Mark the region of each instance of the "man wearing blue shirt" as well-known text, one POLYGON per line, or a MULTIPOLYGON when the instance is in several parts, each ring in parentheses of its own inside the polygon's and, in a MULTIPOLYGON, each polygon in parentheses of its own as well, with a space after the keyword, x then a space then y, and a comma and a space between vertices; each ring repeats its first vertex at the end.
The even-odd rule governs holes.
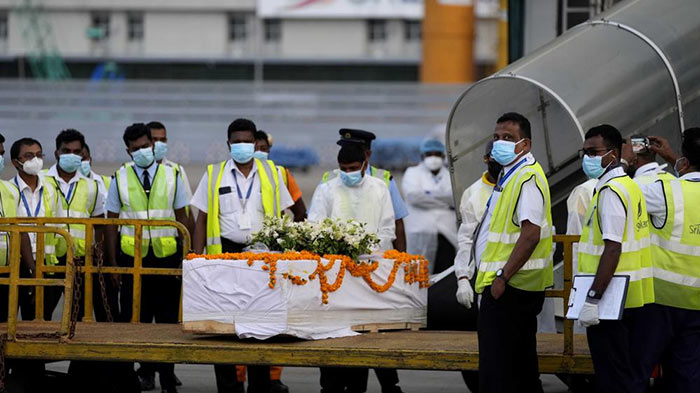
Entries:
MULTIPOLYGON (((154 159, 153 142, 150 130, 145 124, 137 123, 126 128, 123 138, 129 155, 133 160, 133 165, 124 165, 115 174, 114 179, 111 183, 106 204, 108 218, 152 219, 177 221, 186 226, 187 220, 185 209, 188 203, 181 178, 173 167, 158 164, 154 159)), ((142 266, 149 268, 178 268, 181 262, 181 243, 177 229, 170 227, 144 227, 142 243, 137 245, 134 236, 134 227, 125 225, 120 228, 120 246, 117 248, 117 229, 115 225, 107 228, 108 262, 115 265, 132 267, 135 248, 141 246, 142 256, 142 266)), ((181 286, 178 278, 174 276, 142 276, 142 289, 140 322, 145 323, 177 323, 178 319, 181 286)), ((121 281, 120 306, 120 320, 126 322, 131 320, 133 281, 131 276, 124 276, 121 281)), ((169 393, 176 392, 173 364, 142 364, 141 369, 153 369, 159 372, 162 391, 169 393)))

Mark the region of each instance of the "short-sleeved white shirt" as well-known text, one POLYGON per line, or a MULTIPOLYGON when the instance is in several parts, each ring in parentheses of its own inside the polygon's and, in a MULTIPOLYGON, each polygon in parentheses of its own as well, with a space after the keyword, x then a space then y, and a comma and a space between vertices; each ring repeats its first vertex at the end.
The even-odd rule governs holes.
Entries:
POLYGON ((609 181, 617 177, 626 176, 625 170, 621 167, 617 167, 607 172, 601 177, 596 185, 596 192, 599 193, 597 211, 603 239, 619 243, 622 243, 626 224, 627 213, 621 198, 618 194, 609 188, 602 189, 609 181))
MULTIPOLYGON (((249 242, 252 234, 260 230, 265 215, 262 200, 260 181, 256 164, 246 178, 232 160, 228 160, 225 165, 220 187, 219 204, 219 217, 221 236, 233 242, 244 244, 249 242), (239 225, 239 221, 242 214, 248 215, 251 225, 251 229, 242 229, 239 225), (239 198, 237 189, 240 191, 244 201, 249 187, 252 187, 250 199, 246 203, 245 212, 243 208, 243 201, 239 198), (223 188, 227 193, 220 193, 223 188), (232 175, 235 170, 236 176, 232 175)), ((205 213, 209 212, 208 199, 208 174, 205 172, 189 204, 205 213)), ((280 204, 280 209, 287 209, 295 203, 284 184, 283 177, 278 169, 280 204)))

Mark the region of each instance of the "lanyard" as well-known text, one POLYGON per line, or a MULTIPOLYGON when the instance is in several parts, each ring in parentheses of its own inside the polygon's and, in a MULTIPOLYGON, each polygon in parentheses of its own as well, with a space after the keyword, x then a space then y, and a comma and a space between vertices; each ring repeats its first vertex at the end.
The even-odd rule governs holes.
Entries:
MULTIPOLYGON (((36 207, 34 215, 31 214, 31 209, 30 211, 29 205, 23 191, 20 192, 20 195, 25 208, 26 213, 30 217, 38 217, 38 215, 41 209, 41 204, 42 204, 44 188, 42 187, 40 190, 39 200, 36 207)), ((19 190, 19 186, 16 176, 14 180, 19 190)))
POLYGON ((503 185, 506 181, 519 167, 527 161, 527 158, 524 158, 514 166, 503 176, 497 181, 497 184, 487 202, 486 209, 488 211, 494 192, 501 192, 503 185))
POLYGON ((58 184, 57 183, 57 188, 58 190, 61 194, 66 202, 66 203, 69 207, 71 202, 71 197, 73 193, 76 183, 72 183, 69 188, 67 196, 64 194, 63 193, 63 192, 58 184))
POLYGON ((247 191, 245 199, 244 199, 240 188, 237 179, 237 175, 235 169, 232 170, 232 171, 234 179, 236 186, 238 196, 244 212, 246 211, 246 207, 251 195, 253 186, 254 184, 255 173, 253 173, 253 175, 250 181, 250 184, 247 191))

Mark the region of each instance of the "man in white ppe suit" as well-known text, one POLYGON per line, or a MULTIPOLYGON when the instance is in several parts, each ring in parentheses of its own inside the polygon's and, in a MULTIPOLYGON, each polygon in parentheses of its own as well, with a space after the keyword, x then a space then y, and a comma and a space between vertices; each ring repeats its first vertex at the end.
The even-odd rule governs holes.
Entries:
POLYGON ((444 163, 445 147, 443 143, 434 139, 430 139, 423 142, 421 146, 422 163, 406 169, 402 183, 403 194, 408 204, 409 215, 405 219, 406 226, 407 252, 411 254, 423 255, 429 260, 431 273, 440 273, 451 266, 457 241, 456 234, 456 217, 454 209, 454 201, 449 173, 444 163))

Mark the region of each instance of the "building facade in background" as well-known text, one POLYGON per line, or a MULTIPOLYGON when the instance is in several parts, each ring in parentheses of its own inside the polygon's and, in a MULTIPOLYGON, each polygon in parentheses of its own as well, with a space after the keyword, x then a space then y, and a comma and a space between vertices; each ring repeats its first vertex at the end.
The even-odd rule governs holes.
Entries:
MULTIPOLYGON (((183 78, 205 79, 328 80, 417 80, 421 59, 423 0, 89 0, 0 0, 0 76, 32 76, 32 69, 26 62, 41 54, 51 55, 54 61, 63 60, 72 77, 183 78), (107 68, 95 69, 100 64, 107 64, 107 68)), ((502 18, 498 0, 443 0, 449 4, 467 4, 474 7, 474 65, 478 68, 477 78, 493 72, 498 55, 498 21, 502 18)), ((556 35, 562 7, 566 7, 572 0, 527 0, 538 7, 529 9, 534 18, 548 17, 556 35)), ((532 29, 543 29, 542 24, 533 24, 532 29)), ((535 31, 536 37, 542 37, 541 32, 535 31)))

